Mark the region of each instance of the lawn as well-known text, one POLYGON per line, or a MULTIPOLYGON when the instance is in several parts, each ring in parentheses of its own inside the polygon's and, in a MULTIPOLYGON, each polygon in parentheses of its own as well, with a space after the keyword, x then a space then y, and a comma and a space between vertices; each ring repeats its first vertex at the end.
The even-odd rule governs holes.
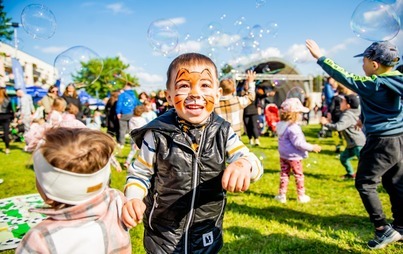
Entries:
MULTIPOLYGON (((279 161, 276 138, 268 137, 261 137, 261 147, 251 147, 252 151, 261 158, 265 168, 265 172, 261 180, 251 185, 250 190, 244 193, 235 194, 229 193, 224 222, 224 246, 221 253, 374 253, 366 247, 366 243, 373 235, 373 229, 356 190, 354 186, 354 181, 341 179, 341 175, 346 174, 335 153, 335 141, 331 138, 316 138, 320 125, 311 125, 303 127, 307 140, 312 143, 317 143, 322 146, 322 152, 317 154, 311 152, 309 157, 303 161, 305 177, 306 194, 312 198, 311 203, 301 204, 296 202, 295 178, 291 177, 286 205, 279 203, 273 199, 278 190, 279 180, 279 161)), ((11 154, 7 155, 0 153, 0 177, 5 180, 0 186, 0 199, 17 195, 35 193, 34 176, 30 154, 23 152, 21 143, 12 143, 11 148, 11 154)), ((144 253, 142 245, 142 225, 131 230, 133 253, 144 253)), ((125 171, 120 173, 113 171, 112 178, 112 187, 122 190, 125 180, 125 171)), ((403 253, 403 243, 396 243, 375 253, 403 253)), ((388 197, 384 190, 379 189, 385 212, 390 220, 391 215, 388 197)), ((118 155, 118 159, 123 163, 129 149, 127 145, 118 155)), ((4 149, 4 143, 0 143, 0 150, 4 149)), ((243 135, 242 140, 247 143, 247 138, 243 135)), ((14 253, 14 251, 5 251, 1 253, 14 253)), ((357 165, 356 159, 352 164, 357 165)))

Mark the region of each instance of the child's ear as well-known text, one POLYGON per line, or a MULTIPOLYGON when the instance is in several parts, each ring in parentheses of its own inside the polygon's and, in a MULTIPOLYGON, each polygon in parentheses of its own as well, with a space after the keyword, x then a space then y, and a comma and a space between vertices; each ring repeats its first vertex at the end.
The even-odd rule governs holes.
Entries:
POLYGON ((171 95, 170 94, 168 90, 165 91, 165 96, 169 105, 172 106, 174 106, 171 95))

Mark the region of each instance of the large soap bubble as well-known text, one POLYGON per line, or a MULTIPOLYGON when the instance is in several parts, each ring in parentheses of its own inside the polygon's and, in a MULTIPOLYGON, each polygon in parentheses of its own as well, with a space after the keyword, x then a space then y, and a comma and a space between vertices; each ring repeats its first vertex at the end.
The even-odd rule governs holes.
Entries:
POLYGON ((21 14, 21 23, 25 31, 29 34, 35 39, 39 38, 42 39, 47 39, 51 38, 54 34, 56 29, 56 20, 54 15, 52 11, 45 6, 40 4, 33 4, 26 6, 23 10, 21 14))
POLYGON ((149 43, 154 51, 166 56, 171 52, 174 51, 178 44, 178 40, 179 34, 174 23, 168 19, 159 19, 152 22, 149 27, 147 33, 147 38, 149 43))
POLYGON ((77 83, 77 77, 82 76, 86 78, 86 81, 80 81, 79 86, 84 86, 92 84, 98 79, 102 72, 103 66, 103 61, 97 53, 90 49, 84 46, 75 46, 66 50, 57 56, 54 61, 54 66, 61 82, 64 87, 71 83, 77 83))
POLYGON ((393 39, 399 32, 400 28, 400 19, 394 10, 392 5, 379 0, 365 0, 358 5, 352 15, 350 23, 350 26, 353 31, 358 37, 371 41, 385 41, 393 39))

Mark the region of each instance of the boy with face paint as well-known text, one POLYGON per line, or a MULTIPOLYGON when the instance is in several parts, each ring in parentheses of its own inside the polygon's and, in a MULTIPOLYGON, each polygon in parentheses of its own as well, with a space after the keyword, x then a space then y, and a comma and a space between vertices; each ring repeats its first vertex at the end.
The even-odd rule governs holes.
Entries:
POLYGON ((175 107, 143 127, 132 131, 131 135, 141 151, 137 159, 129 168, 125 193, 129 201, 124 205, 123 212, 124 223, 129 227, 133 227, 144 220, 144 247, 148 253, 217 253, 223 245, 222 232, 223 215, 226 202, 226 191, 235 192, 247 191, 251 182, 258 180, 264 171, 260 162, 241 141, 228 123, 214 112, 214 108, 221 94, 216 66, 208 57, 194 52, 178 56, 170 65, 167 74, 167 101, 175 107))

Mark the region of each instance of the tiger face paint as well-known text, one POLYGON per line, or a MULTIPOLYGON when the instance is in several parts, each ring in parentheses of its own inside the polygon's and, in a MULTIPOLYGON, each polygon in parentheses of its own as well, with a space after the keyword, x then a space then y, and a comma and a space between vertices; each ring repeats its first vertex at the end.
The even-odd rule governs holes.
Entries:
POLYGON ((179 117, 191 123, 197 124, 201 124, 205 122, 214 109, 216 101, 219 99, 221 92, 221 88, 219 88, 215 77, 209 69, 205 68, 199 72, 194 70, 190 71, 184 68, 180 68, 177 73, 174 82, 167 91, 167 99, 175 108, 179 117))

